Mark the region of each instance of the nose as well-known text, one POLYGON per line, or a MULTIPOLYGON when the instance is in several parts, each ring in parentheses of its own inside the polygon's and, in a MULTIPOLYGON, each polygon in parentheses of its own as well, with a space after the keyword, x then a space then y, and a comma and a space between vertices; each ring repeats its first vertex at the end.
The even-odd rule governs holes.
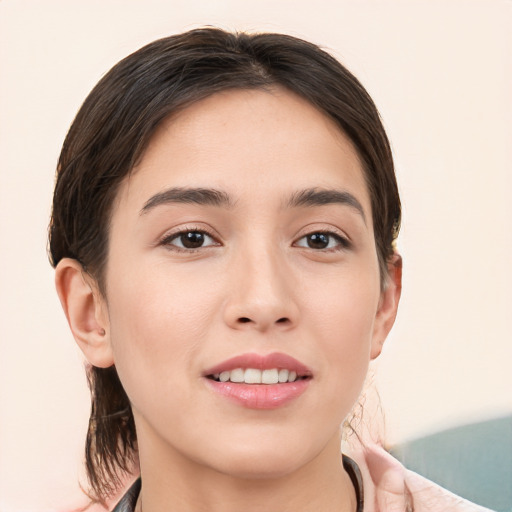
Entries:
POLYGON ((287 330, 292 328, 296 325, 298 318, 298 309, 295 297, 298 284, 294 284, 290 269, 286 265, 272 249, 268 248, 258 254, 241 254, 231 266, 228 279, 230 284, 224 311, 225 322, 229 327, 239 330, 253 330, 264 332, 274 329, 281 330, 287 330))

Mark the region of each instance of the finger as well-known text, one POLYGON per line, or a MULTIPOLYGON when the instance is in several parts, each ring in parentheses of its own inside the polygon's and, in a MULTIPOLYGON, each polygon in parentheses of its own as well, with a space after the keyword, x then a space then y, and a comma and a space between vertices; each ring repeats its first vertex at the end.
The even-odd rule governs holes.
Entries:
POLYGON ((407 512, 407 499, 403 475, 402 472, 397 471, 395 467, 384 472, 381 476, 376 494, 377 502, 377 512, 407 512))
POLYGON ((376 445, 366 447, 365 458, 372 481, 375 486, 375 512, 406 512, 408 509, 408 500, 406 492, 405 479, 405 471, 402 465, 382 448, 376 445))

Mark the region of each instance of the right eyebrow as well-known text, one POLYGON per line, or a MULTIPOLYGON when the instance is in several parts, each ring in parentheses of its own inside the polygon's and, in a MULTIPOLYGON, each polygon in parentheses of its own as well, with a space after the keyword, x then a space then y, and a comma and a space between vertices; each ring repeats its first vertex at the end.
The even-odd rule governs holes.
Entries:
POLYGON ((147 200, 140 212, 140 215, 146 214, 157 206, 177 203, 188 204, 206 205, 229 208, 233 207, 233 203, 227 192, 209 188, 173 187, 156 194, 147 200))

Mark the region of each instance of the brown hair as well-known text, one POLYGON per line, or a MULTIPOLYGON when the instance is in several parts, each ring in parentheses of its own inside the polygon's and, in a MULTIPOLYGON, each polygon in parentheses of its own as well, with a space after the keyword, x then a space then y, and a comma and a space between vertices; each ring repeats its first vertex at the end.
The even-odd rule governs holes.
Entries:
MULTIPOLYGON (((120 184, 141 157, 153 133, 163 119, 197 101, 220 91, 231 89, 267 89, 277 85, 296 93, 332 119, 351 140, 361 158, 370 195, 376 246, 383 284, 387 275, 387 265, 393 253, 393 244, 399 230, 401 209, 390 147, 375 104, 359 81, 333 57, 313 44, 287 35, 264 33, 260 34, 230 33, 215 28, 203 28, 151 42, 116 64, 100 81, 85 100, 69 130, 59 159, 49 236, 50 261, 54 267, 64 257, 75 258, 96 280, 101 292, 105 294, 105 264, 108 256, 109 226, 112 205, 120 184)), ((112 495, 119 486, 121 472, 131 470, 137 454, 135 426, 129 401, 114 366, 106 369, 88 367, 88 374, 92 403, 86 446, 86 461, 88 476, 94 494, 100 502, 112 495)))

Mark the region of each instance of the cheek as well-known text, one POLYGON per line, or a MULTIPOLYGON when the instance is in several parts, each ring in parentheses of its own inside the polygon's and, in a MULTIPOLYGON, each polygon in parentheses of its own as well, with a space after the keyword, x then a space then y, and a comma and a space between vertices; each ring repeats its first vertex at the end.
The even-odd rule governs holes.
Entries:
POLYGON ((166 389, 165 383, 173 380, 177 382, 185 381, 179 377, 188 375, 195 370, 190 367, 208 334, 208 327, 214 321, 216 297, 204 286, 200 286, 197 279, 181 279, 178 271, 174 272, 172 278, 161 268, 154 266, 144 272, 140 269, 131 274, 131 279, 126 279, 126 272, 110 272, 108 305, 110 324, 110 332, 115 364, 122 382, 131 400, 136 405, 137 397, 147 400, 152 388, 166 389))
POLYGON ((306 304, 304 308, 308 313, 312 325, 322 330, 325 336, 344 352, 349 353, 364 353, 365 348, 369 351, 374 324, 380 296, 378 272, 354 272, 349 269, 322 281, 322 286, 306 285, 304 295, 306 304))
POLYGON ((320 378, 328 379, 330 387, 335 390, 331 397, 331 405, 347 415, 360 393, 365 380, 369 365, 375 317, 378 306, 379 294, 378 278, 368 277, 361 278, 349 276, 344 280, 338 280, 339 284, 331 284, 320 293, 311 291, 311 331, 320 330, 322 345, 319 350, 323 355, 323 363, 327 371, 320 373, 320 378))

